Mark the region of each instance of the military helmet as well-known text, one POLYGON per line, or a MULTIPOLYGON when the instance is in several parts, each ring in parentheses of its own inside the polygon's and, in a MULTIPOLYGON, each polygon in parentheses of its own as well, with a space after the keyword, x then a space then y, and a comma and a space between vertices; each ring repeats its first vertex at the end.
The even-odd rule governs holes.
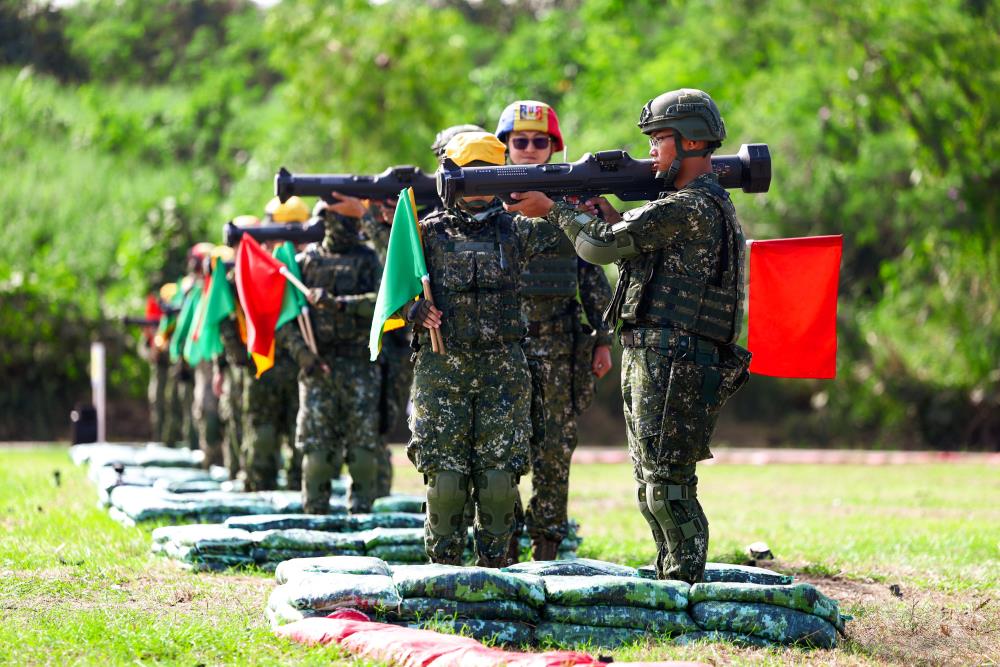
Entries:
POLYGON ((227 245, 216 245, 211 252, 211 258, 220 260, 223 262, 232 262, 235 257, 235 252, 233 248, 227 245))
POLYGON ((189 258, 200 260, 209 257, 216 244, 209 242, 198 242, 191 247, 188 254, 189 258))
POLYGON ((673 129, 685 139, 697 141, 703 140, 709 142, 711 148, 718 148, 726 136, 725 126, 718 107, 709 95, 702 90, 682 88, 662 94, 651 100, 643 107, 638 124, 643 133, 648 134, 661 129, 673 129))
POLYGON ((439 158, 443 156, 445 147, 452 138, 459 134, 467 132, 486 132, 485 128, 472 124, 462 124, 449 127, 438 132, 430 148, 439 158))
POLYGON ((506 156, 506 146, 495 136, 487 132, 466 132, 454 136, 445 147, 445 156, 453 161, 459 166, 501 166, 505 164, 506 156))
POLYGON ((564 144, 557 115, 554 109, 545 103, 532 100, 520 100, 512 103, 505 108, 500 117, 495 134, 498 139, 505 144, 511 132, 518 131, 537 131, 544 132, 550 135, 552 139, 553 153, 563 150, 564 144))
POLYGON ((176 282, 171 282, 165 284, 160 287, 159 292, 160 299, 164 302, 171 302, 177 294, 178 286, 176 282))
POLYGON ((261 221, 257 216, 251 215, 238 215, 230 222, 238 227, 251 227, 258 226, 261 221))
POLYGON ((271 200, 265 208, 265 212, 274 222, 279 223, 305 222, 310 217, 310 209, 302 199, 296 196, 293 196, 283 203, 276 197, 271 200))

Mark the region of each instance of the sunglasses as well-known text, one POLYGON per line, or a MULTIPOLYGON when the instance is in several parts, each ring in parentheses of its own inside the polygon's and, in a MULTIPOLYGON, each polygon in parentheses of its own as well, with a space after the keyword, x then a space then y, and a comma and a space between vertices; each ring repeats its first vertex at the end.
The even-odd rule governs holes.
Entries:
POLYGON ((526 150, 530 143, 535 148, 541 150, 549 148, 550 144, 550 138, 547 136, 538 136, 531 139, 525 138, 524 137, 514 138, 511 141, 511 145, 518 150, 526 150))

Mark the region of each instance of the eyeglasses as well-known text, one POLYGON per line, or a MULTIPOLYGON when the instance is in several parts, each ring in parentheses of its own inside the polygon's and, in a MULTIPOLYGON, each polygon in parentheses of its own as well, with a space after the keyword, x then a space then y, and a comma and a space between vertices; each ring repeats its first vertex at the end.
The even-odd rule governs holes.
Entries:
POLYGON ((526 150, 530 143, 535 148, 541 150, 549 148, 550 144, 550 138, 547 136, 537 136, 531 139, 522 137, 514 138, 510 141, 513 147, 519 150, 526 150))
POLYGON ((674 136, 673 132, 668 134, 662 134, 658 136, 652 135, 649 136, 649 142, 650 148, 658 148, 660 143, 665 140, 672 139, 674 136))

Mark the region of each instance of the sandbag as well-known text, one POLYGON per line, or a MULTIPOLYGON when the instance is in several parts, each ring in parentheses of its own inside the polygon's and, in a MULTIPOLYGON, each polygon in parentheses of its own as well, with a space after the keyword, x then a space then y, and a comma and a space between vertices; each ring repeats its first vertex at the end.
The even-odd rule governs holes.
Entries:
POLYGON ((255 532, 250 534, 255 547, 268 550, 273 550, 313 552, 328 552, 327 555, 337 555, 344 552, 353 552, 357 554, 365 554, 365 542, 358 533, 334 533, 322 531, 299 529, 286 529, 284 530, 268 530, 255 532))
POLYGON ((640 641, 646 637, 646 631, 630 628, 621 628, 581 625, 548 622, 544 622, 535 627, 535 639, 538 644, 544 645, 567 646, 589 646, 597 648, 613 649, 623 645, 640 641))
POLYGON ((388 612, 386 616, 391 620, 427 620, 433 618, 475 618, 489 620, 521 621, 536 624, 540 619, 538 611, 533 607, 517 600, 494 600, 479 602, 466 602, 437 598, 404 598, 397 609, 388 612))
POLYGON ((424 528, 376 528, 359 534, 360 538, 364 540, 365 547, 369 549, 382 546, 391 546, 418 545, 423 549, 424 541, 424 528))
POLYGON ((749 648, 758 647, 763 648, 775 646, 775 642, 753 635, 747 635, 733 632, 713 631, 697 631, 682 635, 674 639, 674 644, 685 646, 699 642, 723 642, 749 648))
POLYGON ((541 578, 530 575, 507 573, 492 568, 431 565, 393 566, 393 579, 402 598, 439 598, 470 602, 478 602, 492 600, 519 600, 536 607, 545 604, 545 590, 541 578))
POLYGON ((362 556, 332 556, 316 558, 297 558, 284 561, 277 566, 275 573, 275 578, 278 584, 283 584, 306 575, 317 574, 346 574, 391 576, 388 566, 381 560, 377 558, 362 556))
POLYGON ((606 575, 634 577, 638 577, 638 570, 632 567, 588 558, 579 558, 568 560, 540 561, 527 561, 502 568, 502 571, 524 574, 531 574, 539 576, 583 576, 606 575))
POLYGON ((152 534, 153 544, 164 544, 171 543, 178 546, 192 547, 199 552, 231 553, 248 552, 254 540, 251 534, 246 531, 228 528, 221 524, 194 524, 196 525, 166 526, 155 529, 152 534))
POLYGON ((717 630, 758 636, 778 643, 831 648, 836 645, 836 630, 829 622, 817 616, 775 605, 755 603, 704 601, 691 606, 690 613, 695 622, 705 630, 717 630))
POLYGON ((640 607, 599 605, 570 607, 551 604, 546 604, 543 608, 543 616, 546 621, 568 624, 630 628, 643 630, 660 635, 669 635, 673 636, 700 630, 686 611, 663 611, 640 607))
POLYGON ((508 646, 524 645, 531 644, 533 639, 533 627, 524 623, 511 621, 468 618, 440 618, 408 623, 407 627, 439 631, 471 637, 477 640, 508 646))
POLYGON ((372 509, 372 513, 410 513, 423 515, 425 498, 423 496, 415 495, 394 494, 392 495, 378 498, 373 502, 372 509))
POLYGON ((549 604, 567 606, 588 606, 599 605, 622 606, 635 606, 667 611, 686 609, 689 584, 679 581, 670 581, 648 580, 636 577, 620 577, 604 575, 588 576, 549 576, 543 577, 546 599, 549 604))
POLYGON ((352 530, 361 531, 377 528, 394 528, 423 529, 425 518, 424 514, 400 512, 382 512, 367 514, 356 514, 350 516, 350 523, 352 530))
POLYGON ((693 586, 689 594, 689 604, 706 601, 754 602, 775 605, 793 609, 817 616, 829 622, 840 631, 844 630, 843 622, 840 615, 838 603, 820 592, 813 585, 806 583, 787 585, 766 585, 743 583, 700 583, 693 586))
POLYGON ((333 574, 328 575, 315 574, 297 578, 275 588, 269 599, 269 606, 275 608, 282 602, 298 610, 330 611, 341 608, 351 608, 363 611, 374 611, 378 609, 397 607, 401 601, 391 577, 383 575, 333 574))
POLYGON ((785 585, 793 583, 794 577, 763 568, 741 565, 721 563, 707 563, 703 579, 704 583, 728 582, 739 583, 748 583, 766 585, 785 585))
POLYGON ((354 532, 347 530, 349 523, 349 516, 345 514, 319 515, 303 514, 263 514, 261 515, 238 516, 227 518, 223 525, 232 528, 237 528, 253 532, 272 530, 301 529, 334 532, 354 532))
POLYGON ((411 545, 390 545, 374 547, 365 552, 370 556, 375 557, 383 560, 388 563, 399 564, 419 564, 428 563, 429 559, 426 553, 423 543, 411 545))

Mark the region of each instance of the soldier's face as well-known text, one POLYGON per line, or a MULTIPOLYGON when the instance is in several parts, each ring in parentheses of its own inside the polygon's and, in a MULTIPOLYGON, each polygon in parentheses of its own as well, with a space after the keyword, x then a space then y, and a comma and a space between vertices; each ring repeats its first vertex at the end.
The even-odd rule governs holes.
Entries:
POLYGON ((653 172, 664 172, 668 170, 676 156, 676 148, 673 130, 664 130, 654 131, 650 136, 650 150, 649 154, 653 161, 653 172))
POLYGON ((521 165, 543 164, 548 162, 553 152, 553 145, 550 137, 546 132, 525 130, 512 132, 507 139, 508 152, 511 164, 521 165))

